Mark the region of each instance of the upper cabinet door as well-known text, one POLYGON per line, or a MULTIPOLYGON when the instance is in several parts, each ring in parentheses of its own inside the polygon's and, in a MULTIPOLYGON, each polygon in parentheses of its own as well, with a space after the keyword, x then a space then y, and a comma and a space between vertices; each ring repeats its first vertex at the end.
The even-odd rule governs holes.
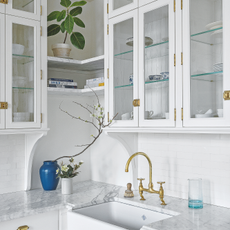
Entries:
POLYGON ((6 13, 9 14, 16 16, 24 17, 25 18, 37 20, 40 20, 41 10, 40 6, 41 6, 40 0, 8 0, 8 4, 6 6, 6 13))
POLYGON ((1 0, 0 1, 0 13, 5 13, 5 4, 3 3, 1 3, 1 0))
POLYGON ((175 125, 174 117, 175 99, 175 94, 174 90, 175 84, 175 69, 174 64, 175 42, 175 22, 173 1, 169 0, 160 0, 144 6, 139 9, 139 67, 140 104, 139 114, 140 120, 140 127, 174 127, 175 125))
POLYGON ((30 20, 7 15, 6 18, 6 86, 7 91, 6 94, 6 99, 9 105, 6 114, 6 128, 40 128, 41 123, 40 110, 40 38, 40 22, 34 20, 30 20))
POLYGON ((109 21, 109 72, 110 73, 109 80, 110 107, 109 109, 110 115, 110 119, 117 114, 113 126, 120 126, 131 127, 138 126, 138 107, 133 107, 133 100, 138 98, 138 64, 137 60, 138 56, 138 27, 137 29, 138 21, 137 22, 138 15, 137 10, 135 10, 113 18, 109 21))
POLYGON ((109 16, 110 18, 124 13, 132 10, 138 7, 138 0, 109 0, 109 16))
POLYGON ((230 4, 230 0, 190 0, 188 1, 184 1, 183 18, 183 51, 184 55, 183 78, 183 93, 184 99, 183 103, 184 113, 184 118, 183 125, 186 127, 223 127, 230 126, 230 91, 230 67, 229 63, 230 57, 230 13, 229 15, 230 4), (224 92, 226 92, 226 96, 224 100, 223 96, 224 92))
MULTIPOLYGON (((5 102, 5 15, 0 13, 0 34, 3 36, 0 36, 0 100, 1 102, 5 102)), ((1 109, 0 112, 0 127, 1 129, 5 128, 5 110, 1 109)))

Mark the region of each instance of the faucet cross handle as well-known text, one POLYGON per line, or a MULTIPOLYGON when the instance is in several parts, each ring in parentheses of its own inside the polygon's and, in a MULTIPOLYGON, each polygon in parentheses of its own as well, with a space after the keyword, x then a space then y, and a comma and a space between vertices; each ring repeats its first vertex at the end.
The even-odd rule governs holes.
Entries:
POLYGON ((166 183, 164 182, 158 182, 156 183, 160 184, 161 187, 163 183, 164 184, 166 183))
POLYGON ((137 180, 140 180, 140 184, 142 184, 142 181, 146 179, 144 178, 137 178, 137 180))
POLYGON ((166 183, 164 182, 158 182, 156 183, 160 184, 159 195, 160 198, 162 203, 160 204, 162 205, 166 205, 166 204, 163 198, 164 198, 164 192, 162 184, 166 183))

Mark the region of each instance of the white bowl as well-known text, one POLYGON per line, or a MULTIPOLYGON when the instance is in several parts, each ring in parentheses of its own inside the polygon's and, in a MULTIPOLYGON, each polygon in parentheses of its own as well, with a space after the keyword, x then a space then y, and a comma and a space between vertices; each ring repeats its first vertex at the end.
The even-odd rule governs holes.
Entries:
POLYGON ((23 45, 19 44, 12 44, 12 54, 18 55, 22 55, 24 53, 24 49, 25 47, 23 45))
POLYGON ((30 113, 28 112, 16 112, 14 113, 13 114, 13 121, 17 122, 24 121, 29 121, 30 119, 30 113))
MULTIPOLYGON (((148 46, 153 44, 153 42, 152 38, 148 37, 145 37, 145 46, 148 46)), ((126 39, 126 45, 131 46, 133 46, 133 37, 129 37, 131 38, 126 39)))

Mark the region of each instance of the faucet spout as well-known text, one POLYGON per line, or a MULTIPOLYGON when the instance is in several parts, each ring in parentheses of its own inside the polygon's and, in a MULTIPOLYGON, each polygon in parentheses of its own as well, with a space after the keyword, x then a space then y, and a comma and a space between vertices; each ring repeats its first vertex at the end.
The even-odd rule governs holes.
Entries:
POLYGON ((128 160, 125 167, 125 172, 128 172, 130 161, 131 163, 132 159, 138 155, 143 155, 148 160, 149 166, 149 188, 152 188, 153 187, 152 178, 152 164, 150 159, 147 154, 146 154, 142 152, 138 152, 134 154, 133 154, 128 160))

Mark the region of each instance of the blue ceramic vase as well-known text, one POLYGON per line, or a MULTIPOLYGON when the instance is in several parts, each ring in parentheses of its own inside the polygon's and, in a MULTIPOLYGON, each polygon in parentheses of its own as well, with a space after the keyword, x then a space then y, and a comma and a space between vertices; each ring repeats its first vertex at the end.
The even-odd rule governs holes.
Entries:
POLYGON ((44 161, 43 164, 40 169, 40 177, 43 189, 47 191, 54 190, 56 189, 59 182, 59 178, 57 176, 56 171, 59 167, 60 170, 60 166, 57 163, 57 161, 44 161))

